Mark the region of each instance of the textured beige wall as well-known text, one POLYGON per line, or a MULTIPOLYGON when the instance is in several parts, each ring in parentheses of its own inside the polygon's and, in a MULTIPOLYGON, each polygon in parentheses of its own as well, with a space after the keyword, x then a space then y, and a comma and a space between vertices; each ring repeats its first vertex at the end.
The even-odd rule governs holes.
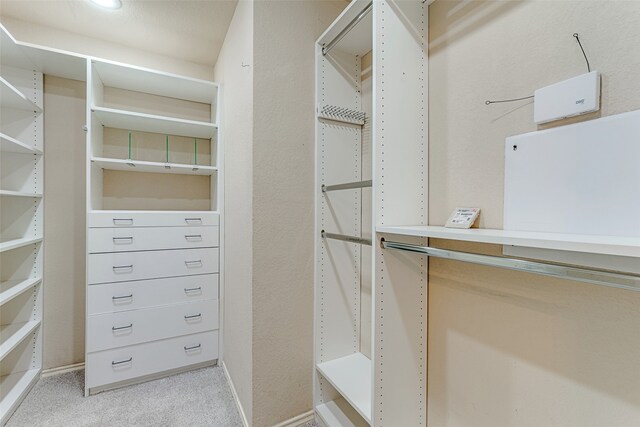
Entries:
POLYGON ((241 1, 238 5, 215 70, 215 79, 223 84, 225 93, 222 110, 225 133, 225 196, 226 238, 224 326, 225 338, 225 362, 249 424, 255 426, 272 425, 310 410, 312 405, 312 348, 313 250, 312 241, 313 213, 314 41, 345 6, 345 2, 303 1, 241 1))
MULTIPOLYGON (((578 426, 637 426, 640 419, 640 336, 636 331, 640 320, 640 297, 638 293, 432 259, 429 274, 429 425, 441 427, 578 426)), ((572 34, 578 31, 593 68, 602 72, 602 111, 589 117, 610 115, 640 108, 640 37, 640 1, 438 1, 430 6, 430 224, 441 225, 455 206, 478 206, 482 208, 481 227, 501 229, 504 173, 503 147, 506 136, 535 130, 532 102, 485 106, 484 100, 528 96, 537 88, 586 72, 585 62, 572 34)), ((435 245, 500 254, 499 246, 468 245, 431 241, 435 245)))
POLYGON ((44 248, 45 252, 44 275, 44 369, 84 362, 85 264, 85 133, 81 128, 85 123, 85 108, 86 86, 84 82, 45 76, 44 85, 44 104, 45 142, 44 146, 45 176, 45 221, 44 248))
POLYGON ((313 279, 314 111, 315 69, 314 42, 346 5, 343 1, 308 1, 256 1, 254 19, 254 117, 253 194, 254 227, 253 242, 253 320, 254 336, 253 359, 253 425, 259 427, 272 425, 310 410, 312 406, 313 338, 313 279))
POLYGON ((224 301, 223 312, 224 362, 231 378, 247 420, 252 420, 252 349, 253 345, 252 302, 252 259, 253 207, 252 203, 253 181, 252 161, 253 153, 253 29, 254 6, 252 1, 239 0, 215 69, 215 80, 221 83, 223 89, 222 114, 223 137, 225 142, 225 217, 224 301))

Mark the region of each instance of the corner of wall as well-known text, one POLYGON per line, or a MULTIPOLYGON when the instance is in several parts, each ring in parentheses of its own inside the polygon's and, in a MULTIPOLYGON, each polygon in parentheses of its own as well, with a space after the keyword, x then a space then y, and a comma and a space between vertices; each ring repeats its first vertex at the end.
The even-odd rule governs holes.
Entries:
POLYGON ((252 299, 255 303, 253 309, 253 422, 256 427, 273 426, 307 413, 313 406, 313 295, 314 142, 315 40, 348 4, 343 1, 289 1, 256 1, 253 20, 254 60, 256 67, 253 84, 254 101, 253 144, 253 275, 252 299))
POLYGON ((252 289, 253 179, 252 159, 253 155, 253 81, 253 1, 239 0, 214 69, 214 77, 222 86, 222 96, 221 126, 224 143, 224 245, 225 249, 222 303, 223 352, 223 365, 245 424, 251 426, 253 413, 253 348, 252 289))

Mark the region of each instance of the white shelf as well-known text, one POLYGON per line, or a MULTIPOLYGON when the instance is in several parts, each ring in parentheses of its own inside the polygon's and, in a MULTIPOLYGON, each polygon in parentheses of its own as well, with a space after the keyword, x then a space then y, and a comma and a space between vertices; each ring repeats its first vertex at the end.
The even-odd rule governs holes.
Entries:
POLYGON ((0 360, 3 359, 24 340, 31 335, 40 324, 40 321, 30 321, 28 322, 16 323, 0 326, 0 360))
MULTIPOLYGON (((373 13, 368 13, 358 24, 349 31, 347 36, 343 37, 336 45, 335 48, 341 51, 350 53, 354 55, 364 55, 374 47, 372 35, 373 27, 373 13)), ((370 0, 352 0, 349 4, 343 11, 319 38, 318 44, 324 45, 335 39, 345 28, 365 10, 370 3, 370 0)))
POLYGON ((117 170, 135 172, 160 173, 175 174, 198 175, 204 175, 208 176, 212 175, 217 171, 217 167, 209 166, 198 166, 182 164, 166 163, 132 160, 94 157, 90 160, 101 168, 111 170, 117 170), (198 170, 193 170, 195 166, 198 170))
POLYGON ((31 388, 37 381, 40 375, 41 369, 31 369, 26 371, 14 373, 0 378, 0 425, 4 425, 7 421, 9 417, 14 411, 31 388))
POLYGON ((455 229, 438 226, 378 226, 375 230, 379 233, 385 233, 410 236, 425 237, 483 243, 568 251, 618 256, 640 257, 640 238, 632 237, 607 236, 533 232, 490 229, 455 229))
POLYGON ((217 125, 210 123, 149 114, 115 109, 95 106, 93 106, 92 111, 103 125, 107 127, 164 134, 202 138, 213 138, 217 125))
POLYGON ((2 47, 0 50, 0 65, 26 69, 35 69, 35 66, 18 44, 17 45, 16 41, 9 33, 1 23, 0 26, 0 46, 2 47))
POLYGON ((22 197, 33 198, 43 198, 42 194, 38 193, 31 193, 21 192, 9 190, 0 190, 0 196, 22 197))
POLYGON ((41 155, 42 151, 31 147, 24 143, 14 138, 4 134, 0 132, 0 152, 7 152, 23 154, 34 154, 41 155))
POLYGON ((327 427, 368 427, 369 425, 353 408, 350 404, 341 398, 316 406, 316 413, 321 419, 327 427))
MULTIPOLYGON (((11 112, 3 121, 3 131, 8 133, 0 133, 0 156, 7 156, 3 166, 15 163, 5 174, 8 180, 0 191, 0 203, 6 204, 15 220, 26 226, 26 230, 3 233, 0 239, 0 250, 9 270, 21 269, 20 265, 26 262, 30 270, 38 271, 42 270, 42 256, 16 259, 13 252, 5 257, 4 252, 20 248, 32 252, 43 240, 41 228, 43 206, 35 210, 32 206, 43 198, 42 189, 32 190, 34 177, 42 172, 44 159, 36 157, 43 154, 42 102, 43 70, 30 54, 38 51, 16 41, 0 23, 0 63, 3 69, 3 75, 0 79, 0 106, 6 113, 11 112)), ((0 310, 8 314, 12 312, 23 313, 15 316, 3 316, 0 332, 0 363, 3 367, 0 379, 0 425, 4 425, 38 379, 41 372, 42 362, 42 335, 37 332, 41 326, 42 300, 39 290, 42 283, 42 277, 25 277, 16 273, 13 280, 3 280, 0 284, 0 310)))
POLYGON ((0 283, 0 306, 3 305, 24 292, 32 288, 38 284, 42 281, 42 277, 37 277, 33 278, 19 280, 13 280, 5 281, 0 283))
POLYGON ((212 105, 216 97, 218 87, 215 83, 208 81, 181 76, 115 62, 93 60, 93 65, 105 86, 118 88, 151 94, 168 97, 193 101, 212 105))
POLYGON ((18 248, 32 244, 38 243, 42 241, 42 237, 24 237, 26 238, 12 239, 4 241, 0 241, 0 253, 18 248))
POLYGON ((371 405, 372 401, 371 374, 371 361, 361 353, 355 353, 348 356, 318 364, 317 369, 322 375, 369 424, 371 423, 371 405))
POLYGON ((39 113, 43 110, 29 99, 21 92, 5 79, 0 77, 0 104, 2 108, 6 108, 18 110, 31 111, 39 113))

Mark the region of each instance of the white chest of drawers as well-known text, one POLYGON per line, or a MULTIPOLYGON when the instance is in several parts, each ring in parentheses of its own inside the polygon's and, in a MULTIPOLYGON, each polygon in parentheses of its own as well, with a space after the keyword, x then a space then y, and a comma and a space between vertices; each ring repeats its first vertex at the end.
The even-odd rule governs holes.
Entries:
POLYGON ((219 349, 219 218, 216 212, 203 212, 196 214, 180 212, 102 212, 88 215, 87 308, 86 339, 86 394, 96 392, 159 376, 189 367, 216 363, 219 349))

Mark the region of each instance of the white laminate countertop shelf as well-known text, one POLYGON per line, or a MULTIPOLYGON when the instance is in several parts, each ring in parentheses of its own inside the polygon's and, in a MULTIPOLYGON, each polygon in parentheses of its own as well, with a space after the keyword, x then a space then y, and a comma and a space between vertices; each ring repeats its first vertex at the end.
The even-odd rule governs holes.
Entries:
POLYGON ((161 173, 170 174, 200 175, 204 175, 208 176, 212 175, 217 171, 217 167, 210 166, 167 163, 120 159, 93 157, 91 161, 102 168, 109 170, 116 170, 134 172, 161 173))
POLYGON ((316 407, 316 414, 320 417, 327 427, 367 427, 370 425, 365 421, 364 421, 351 405, 342 398, 338 399, 321 404, 316 407))
POLYGON ((3 359, 25 339, 40 325, 40 321, 34 321, 23 322, 0 326, 0 360, 3 359))
POLYGON ((0 152, 7 152, 23 154, 34 154, 41 155, 42 151, 31 147, 24 143, 14 138, 0 132, 0 152))
POLYGON ((17 407, 18 404, 34 383, 38 380, 41 370, 36 368, 21 372, 13 373, 12 374, 0 377, 0 416, 7 414, 17 407))
POLYGON ((42 237, 24 237, 26 238, 12 239, 8 240, 0 241, 0 253, 6 251, 18 248, 32 244, 38 243, 42 241, 42 237))
POLYGON ((456 229, 437 226, 378 226, 375 230, 379 233, 385 233, 410 236, 435 238, 473 242, 505 245, 577 252, 617 256, 640 257, 640 237, 630 237, 589 235, 519 231, 491 229, 456 229))
POLYGON ((0 106, 3 108, 28 111, 39 113, 41 113, 42 109, 28 98, 14 86, 2 77, 0 77, 0 106))
POLYGON ((217 125, 211 123, 150 114, 102 107, 92 106, 92 112, 105 127, 109 127, 130 130, 181 136, 201 138, 212 138, 216 131, 217 125))
POLYGON ((0 196, 22 197, 33 198, 42 198, 43 196, 42 194, 38 193, 33 193, 21 192, 9 190, 0 190, 0 196))
POLYGON ((173 98, 182 99, 208 104, 212 104, 216 98, 218 85, 212 82, 139 67, 105 60, 93 60, 92 63, 100 78, 105 86, 118 88, 173 98))
POLYGON ((2 47, 0 50, 0 63, 4 66, 6 66, 24 69, 35 69, 35 66, 22 49, 17 45, 16 41, 0 23, 0 46, 2 47))
POLYGON ((43 73, 75 80, 86 81, 86 64, 87 56, 50 47, 47 47, 17 40, 11 36, 7 30, 0 24, 0 57, 0 63, 6 66, 27 70, 35 70, 43 73))
POLYGON ((371 361, 361 353, 355 353, 348 356, 318 364, 317 369, 322 375, 370 425, 371 422, 372 385, 371 378, 371 361))
POLYGON ((32 278, 17 280, 9 280, 0 282, 0 306, 8 302, 17 296, 28 290, 32 288, 42 281, 42 277, 36 277, 32 278))

